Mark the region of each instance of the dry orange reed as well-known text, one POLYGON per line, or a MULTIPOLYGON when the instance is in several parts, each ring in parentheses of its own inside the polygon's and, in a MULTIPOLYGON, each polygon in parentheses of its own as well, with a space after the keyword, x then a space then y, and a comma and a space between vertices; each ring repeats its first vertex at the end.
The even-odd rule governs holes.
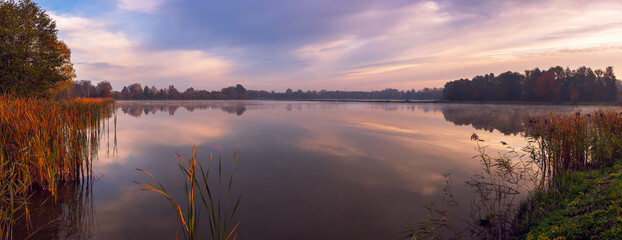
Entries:
POLYGON ((90 171, 90 160, 98 145, 98 136, 103 118, 110 115, 112 110, 110 106, 115 102, 111 99, 76 99, 72 102, 59 102, 44 100, 19 98, 6 95, 0 97, 0 148, 3 152, 0 156, 0 172, 10 171, 8 167, 18 165, 17 169, 11 170, 17 172, 17 180, 23 183, 24 188, 17 190, 21 192, 28 192, 32 186, 39 187, 54 194, 59 182, 77 180, 87 175, 90 171))
POLYGON ((10 238, 10 227, 19 216, 13 216, 19 209, 25 207, 28 194, 35 189, 39 189, 55 195, 60 184, 67 181, 74 181, 90 175, 91 171, 91 160, 97 150, 100 131, 104 118, 109 117, 113 109, 114 99, 87 99, 79 98, 69 102, 60 102, 27 98, 20 98, 7 95, 1 95, 0 101, 0 171, 0 238, 10 238))
MULTIPOLYGON (((548 180, 552 180, 568 171, 578 171, 608 166, 612 165, 615 158, 620 156, 622 149, 622 113, 611 110, 602 110, 589 114, 576 113, 568 115, 553 114, 543 119, 531 119, 527 125, 527 136, 531 137, 537 146, 532 153, 542 172, 542 184, 548 180)), ((547 181, 553 184, 554 181, 547 181)))

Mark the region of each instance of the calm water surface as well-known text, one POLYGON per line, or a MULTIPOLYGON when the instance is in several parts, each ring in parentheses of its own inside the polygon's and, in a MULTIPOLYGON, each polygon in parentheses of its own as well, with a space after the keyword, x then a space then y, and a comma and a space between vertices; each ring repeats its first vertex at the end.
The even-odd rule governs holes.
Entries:
MULTIPOLYGON (((403 232, 401 226, 422 220, 427 212, 420 206, 441 198, 445 183, 441 174, 450 172, 455 185, 456 196, 466 201, 471 197, 462 183, 479 169, 478 161, 473 159, 476 145, 469 138, 475 132, 490 145, 491 152, 502 148, 497 143, 502 140, 519 149, 527 143, 520 135, 522 124, 528 116, 550 112, 594 111, 596 107, 495 105, 445 104, 297 102, 269 101, 123 101, 117 103, 116 134, 113 119, 109 120, 109 134, 104 134, 94 168, 95 180, 86 198, 70 193, 66 205, 79 210, 68 210, 72 223, 88 233, 80 236, 96 239, 175 239, 177 218, 168 201, 156 193, 141 191, 135 181, 152 181, 146 175, 134 169, 150 170, 176 197, 183 193, 183 179, 177 166, 176 154, 189 155, 193 146, 197 149, 199 160, 207 164, 212 150, 215 156, 221 156, 228 170, 235 151, 237 156, 233 187, 234 195, 242 197, 237 217, 241 222, 238 239, 398 239, 403 232)), ((56 233, 57 238, 71 233, 56 233)), ((207 224, 205 214, 203 224, 207 224)))

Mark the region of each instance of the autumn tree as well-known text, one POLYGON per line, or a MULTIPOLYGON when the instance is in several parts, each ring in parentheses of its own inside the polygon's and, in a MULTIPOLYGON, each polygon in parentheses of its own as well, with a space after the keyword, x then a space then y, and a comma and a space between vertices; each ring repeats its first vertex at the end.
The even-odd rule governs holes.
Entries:
POLYGON ((56 49, 61 56, 62 56, 63 62, 61 66, 57 69, 61 72, 60 73, 64 78, 64 80, 56 82, 53 87, 49 89, 49 94, 52 96, 56 96, 57 99, 67 99, 71 98, 70 94, 72 85, 76 76, 75 70, 73 67, 73 63, 70 61, 71 57, 71 51, 63 41, 57 41, 56 45, 56 49))
POLYGON ((238 99, 246 99, 247 97, 247 89, 242 86, 241 84, 237 84, 235 88, 235 91, 238 99))
POLYGON ((167 92, 168 95, 168 99, 179 99, 181 93, 173 86, 175 85, 169 85, 167 92))
POLYGON ((604 70, 599 69, 595 70, 584 66, 573 70, 559 66, 555 66, 543 71, 538 68, 531 70, 526 70, 524 74, 513 72, 507 72, 495 77, 494 75, 477 76, 472 79, 463 79, 447 82, 443 90, 443 95, 446 100, 453 101, 554 101, 574 102, 587 101, 615 101, 618 97, 618 85, 620 81, 616 80, 612 67, 608 67, 604 70))
POLYGON ((131 98, 136 99, 142 99, 144 91, 140 83, 135 83, 130 85, 129 84, 128 88, 130 95, 131 98))
POLYGON ((107 81, 102 81, 97 84, 96 89, 98 97, 100 97, 107 98, 112 97, 112 88, 111 84, 107 81))
POLYGON ((151 99, 153 97, 153 93, 152 93, 150 88, 147 86, 145 86, 143 90, 143 95, 145 99, 151 99))
POLYGON ((123 87, 123 88, 121 92, 121 97, 124 99, 131 99, 130 97, 130 93, 127 87, 123 87))
POLYGON ((17 94, 23 96, 29 96, 50 97, 57 87, 61 89, 67 87, 67 83, 73 79, 75 75, 70 60, 70 52, 66 45, 57 39, 56 23, 35 3, 29 0, 19 1, 0 1, 0 58, 1 62, 0 69, 0 92, 17 94))
POLYGON ((615 75, 613 71, 613 67, 612 66, 608 66, 604 72, 604 74, 603 74, 605 78, 614 79, 616 79, 615 75))
POLYGON ((72 92, 72 97, 94 97, 97 93, 96 87, 92 85, 91 81, 85 80, 80 80, 74 82, 71 88, 73 93, 72 92))
POLYGON ((555 75, 549 71, 545 71, 543 75, 536 80, 536 85, 533 90, 536 96, 538 101, 548 101, 557 100, 558 96, 559 96, 560 92, 556 85, 555 75))

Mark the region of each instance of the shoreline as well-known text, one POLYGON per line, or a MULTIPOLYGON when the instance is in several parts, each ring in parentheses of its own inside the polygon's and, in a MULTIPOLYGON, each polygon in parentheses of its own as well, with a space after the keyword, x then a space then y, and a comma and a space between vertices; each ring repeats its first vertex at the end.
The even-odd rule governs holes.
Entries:
POLYGON ((431 104, 435 103, 440 104, 487 104, 510 105, 541 105, 564 106, 622 106, 622 102, 556 102, 558 103, 550 102, 517 101, 458 101, 436 100, 421 100, 399 99, 114 99, 117 101, 143 101, 147 102, 152 101, 279 101, 286 102, 284 101, 302 102, 344 102, 367 103, 420 103, 431 104))
POLYGON ((600 168, 584 171, 574 171, 559 179, 558 187, 546 190, 535 190, 528 199, 519 206, 515 229, 520 238, 529 239, 557 239, 561 238, 576 239, 588 239, 596 237, 598 239, 617 239, 622 233, 621 225, 622 221, 622 199, 620 189, 622 189, 622 161, 619 157, 613 166, 600 168))

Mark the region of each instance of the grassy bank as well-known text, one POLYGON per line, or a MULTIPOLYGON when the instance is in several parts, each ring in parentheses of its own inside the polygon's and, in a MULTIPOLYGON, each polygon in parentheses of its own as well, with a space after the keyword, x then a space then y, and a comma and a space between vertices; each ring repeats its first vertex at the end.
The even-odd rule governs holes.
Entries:
POLYGON ((27 196, 33 191, 42 191, 54 195, 61 184, 65 182, 79 180, 91 175, 91 160, 97 151, 100 132, 103 120, 111 115, 113 99, 76 99, 69 102, 60 102, 45 100, 19 98, 5 95, 0 97, 0 157, 0 226, 1 238, 10 238, 11 226, 17 219, 28 215, 27 196))
POLYGON ((489 155, 482 140, 474 133, 472 137, 478 144, 479 153, 475 158, 480 159, 482 172, 475 175, 465 183, 473 189, 474 195, 470 208, 466 214, 460 214, 462 208, 451 192, 451 184, 448 180, 441 205, 425 207, 430 211, 428 218, 417 225, 407 227, 405 238, 414 239, 437 239, 447 237, 461 239, 469 238, 482 239, 622 239, 622 160, 614 161, 622 156, 622 113, 610 110, 590 113, 577 113, 565 115, 551 114, 546 117, 533 118, 526 122, 524 135, 530 144, 523 149, 527 154, 519 153, 508 147, 508 152, 497 155, 489 155), (529 189, 529 198, 522 203, 513 200, 525 189, 529 189))
POLYGON ((622 162, 618 160, 622 152, 622 113, 611 111, 600 111, 591 114, 552 115, 545 119, 533 119, 529 121, 527 134, 534 142, 536 147, 532 148, 532 158, 539 168, 540 176, 540 184, 530 192, 530 198, 520 206, 515 225, 517 234, 527 239, 622 239, 622 162))
POLYGON ((622 239, 622 161, 618 161, 614 166, 593 170, 572 172, 558 179, 555 188, 548 191, 534 191, 529 201, 521 205, 517 221, 518 231, 517 235, 524 239, 622 239))

